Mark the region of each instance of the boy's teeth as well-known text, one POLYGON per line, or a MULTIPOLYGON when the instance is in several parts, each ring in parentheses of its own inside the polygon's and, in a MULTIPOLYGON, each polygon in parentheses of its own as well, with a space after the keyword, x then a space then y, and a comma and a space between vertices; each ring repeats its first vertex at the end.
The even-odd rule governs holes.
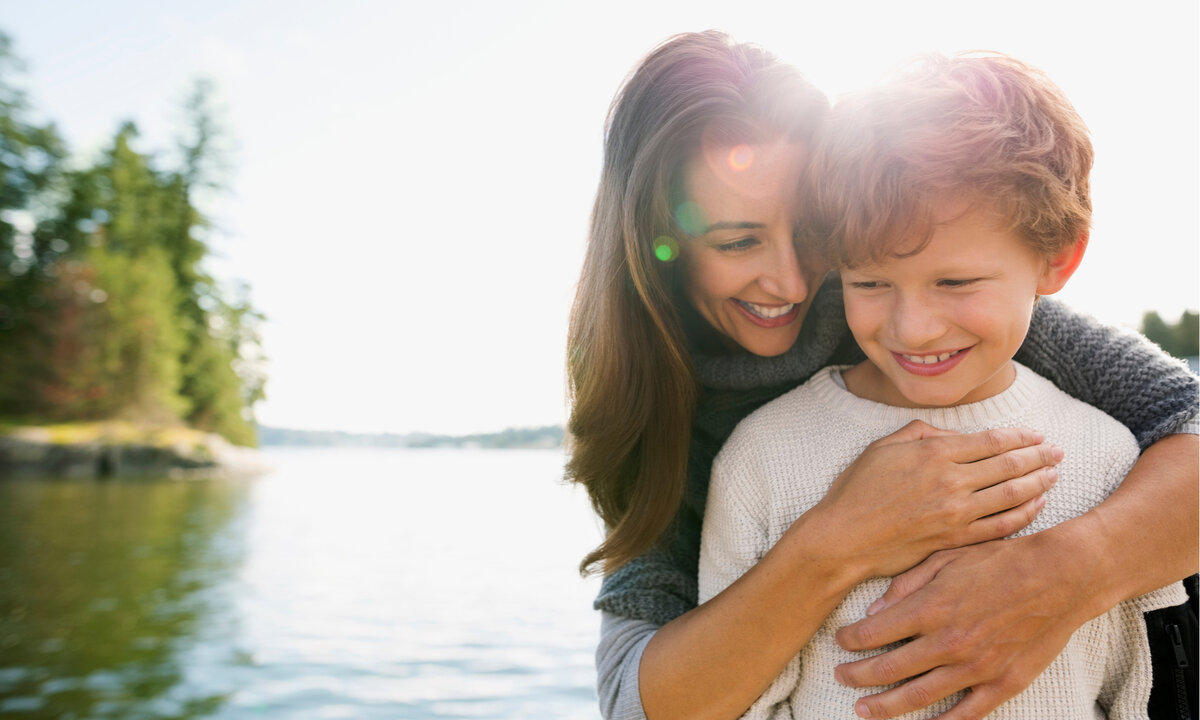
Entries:
POLYGON ((943 361, 957 354, 960 351, 948 352, 937 355, 910 355, 902 354, 902 357, 911 362, 919 364, 932 364, 943 361))
POLYGON ((765 319, 775 318, 786 314, 793 309, 794 304, 790 304, 774 307, 766 307, 745 301, 738 301, 745 307, 758 316, 765 319))

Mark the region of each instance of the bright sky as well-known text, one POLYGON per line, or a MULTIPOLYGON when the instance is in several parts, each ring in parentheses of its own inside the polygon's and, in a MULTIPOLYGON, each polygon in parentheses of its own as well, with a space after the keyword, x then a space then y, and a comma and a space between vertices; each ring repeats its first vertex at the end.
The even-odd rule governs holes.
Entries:
POLYGON ((1070 96, 1093 132, 1095 225, 1087 259, 1062 298, 1108 322, 1133 327, 1148 308, 1173 321, 1183 309, 1199 307, 1200 233, 1197 129, 1200 125, 1200 17, 1195 0, 1119 3, 1026 1, 980 2, 743 2, 615 0, 575 3, 529 0, 433 2, 256 0, 56 2, 0 0, 0 23, 30 67, 24 80, 37 113, 56 122, 76 151, 95 151, 126 117, 139 123, 148 150, 169 148, 191 80, 203 74, 216 80, 236 147, 230 193, 213 206, 223 231, 210 241, 221 257, 210 268, 222 278, 248 281, 255 305, 267 314, 268 400, 257 408, 261 423, 297 428, 461 434, 564 421, 563 362, 567 318, 599 170, 603 117, 620 81, 646 51, 673 32, 718 28, 769 48, 833 95, 865 84, 907 55, 930 50, 999 49, 1044 69, 1070 96))

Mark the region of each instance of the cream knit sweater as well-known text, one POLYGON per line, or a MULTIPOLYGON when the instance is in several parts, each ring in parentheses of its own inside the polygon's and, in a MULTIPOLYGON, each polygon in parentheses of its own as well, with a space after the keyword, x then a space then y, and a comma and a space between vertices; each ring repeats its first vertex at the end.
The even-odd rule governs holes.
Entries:
MULTIPOLYGON (((1038 531, 1086 512, 1112 493, 1137 458, 1139 447, 1127 429, 1103 413, 1066 395, 1046 380, 1018 363, 1016 380, 1005 392, 981 402, 949 408, 925 409, 897 408, 858 398, 843 388, 838 368, 825 368, 802 386, 765 405, 740 423, 715 460, 703 525, 699 571, 699 602, 712 598, 753 566, 799 517, 823 498, 832 480, 872 442, 917 418, 940 428, 969 432, 988 428, 1020 426, 1034 428, 1066 451, 1057 485, 1047 493, 1046 507, 1022 534, 1038 531)), ((1179 583, 1119 605, 1079 629, 1061 654, 1027 690, 1000 707, 988 717, 1009 720, 1070 720, 1145 718, 1151 683, 1151 668, 1142 611, 1183 603, 1187 599, 1179 583)), ((843 651, 834 640, 836 630, 865 616, 865 609, 886 590, 889 580, 875 577, 854 588, 803 649, 743 717, 800 720, 834 718, 856 719, 852 706, 859 697, 881 690, 842 687, 833 678, 834 666, 874 654, 843 651)), ((904 718, 931 718, 948 710, 961 696, 955 696, 904 718)))

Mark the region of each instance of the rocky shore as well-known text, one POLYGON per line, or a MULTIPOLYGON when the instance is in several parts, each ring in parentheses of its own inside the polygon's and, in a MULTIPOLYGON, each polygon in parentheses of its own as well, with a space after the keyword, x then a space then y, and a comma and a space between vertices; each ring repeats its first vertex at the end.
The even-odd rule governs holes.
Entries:
POLYGON ((257 450, 232 445, 217 435, 180 427, 161 427, 151 428, 119 422, 7 428, 0 431, 0 479, 21 477, 60 478, 164 477, 177 478, 255 475, 266 469, 257 450))

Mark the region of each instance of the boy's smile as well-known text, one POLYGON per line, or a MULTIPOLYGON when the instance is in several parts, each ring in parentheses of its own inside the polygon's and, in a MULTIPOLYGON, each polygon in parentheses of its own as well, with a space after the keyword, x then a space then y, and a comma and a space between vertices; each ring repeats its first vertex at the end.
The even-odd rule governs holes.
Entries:
POLYGON ((919 355, 910 355, 893 351, 893 358, 901 367, 913 374, 931 376, 940 374, 951 369, 964 359, 972 348, 967 348, 937 353, 927 353, 919 355))
POLYGON ((1016 376, 1011 361, 1025 338, 1037 294, 1058 290, 1046 281, 1051 263, 1013 232, 1000 227, 994 214, 982 207, 963 212, 961 203, 934 217, 950 218, 936 225, 930 241, 917 253, 841 270, 848 324, 869 360, 845 373, 846 386, 858 396, 897 406, 938 407, 975 402, 994 396, 1008 387, 1016 376))

